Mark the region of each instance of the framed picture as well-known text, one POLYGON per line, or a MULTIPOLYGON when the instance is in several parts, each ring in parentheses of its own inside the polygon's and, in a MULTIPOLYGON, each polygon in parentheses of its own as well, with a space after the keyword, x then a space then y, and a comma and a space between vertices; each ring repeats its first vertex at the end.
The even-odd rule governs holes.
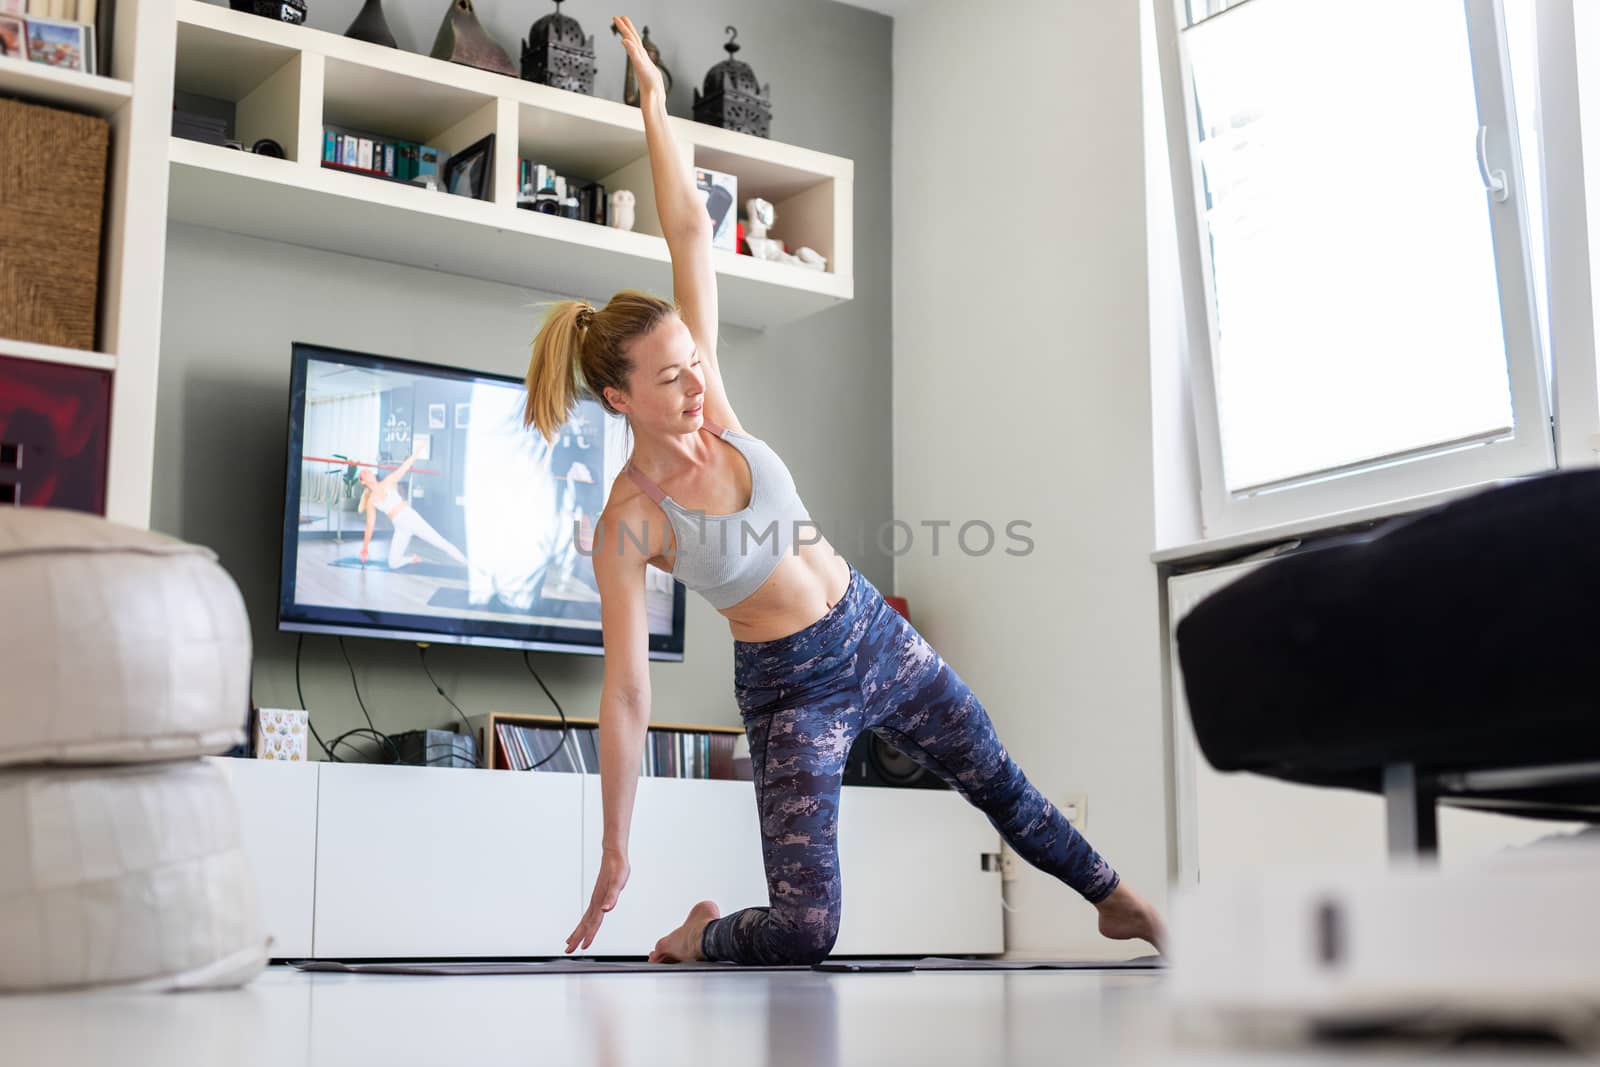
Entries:
POLYGON ((27 28, 27 56, 31 61, 92 74, 96 71, 93 41, 93 27, 64 20, 29 17, 25 20, 27 28))
POLYGON ((455 404, 454 421, 455 428, 465 428, 469 426, 470 410, 470 403, 465 402, 455 404))
MULTIPOLYGON (((27 59, 27 37, 25 19, 9 14, 0 14, 0 56, 22 59, 27 59)), ((0 0, 1 5, 7 0, 0 0)))
POLYGON ((446 405, 442 403, 430 403, 428 409, 428 423, 429 429, 443 429, 446 425, 446 405))
POLYGON ((489 134, 461 151, 450 156, 446 163, 443 183, 446 191, 453 195, 466 196, 481 200, 488 198, 493 160, 495 135, 489 134))

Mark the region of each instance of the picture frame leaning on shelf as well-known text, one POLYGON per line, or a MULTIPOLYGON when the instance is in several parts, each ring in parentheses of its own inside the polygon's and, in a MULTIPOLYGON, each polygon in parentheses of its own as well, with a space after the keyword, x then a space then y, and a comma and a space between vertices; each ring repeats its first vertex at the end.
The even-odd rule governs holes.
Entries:
POLYGON ((26 57, 35 62, 89 74, 98 73, 95 44, 95 28, 91 25, 62 19, 28 16, 26 20, 26 57))
POLYGON ((443 178, 443 185, 446 191, 453 195, 461 195, 481 200, 488 199, 489 179, 493 165, 495 135, 491 133, 457 153, 452 154, 447 161, 443 178))

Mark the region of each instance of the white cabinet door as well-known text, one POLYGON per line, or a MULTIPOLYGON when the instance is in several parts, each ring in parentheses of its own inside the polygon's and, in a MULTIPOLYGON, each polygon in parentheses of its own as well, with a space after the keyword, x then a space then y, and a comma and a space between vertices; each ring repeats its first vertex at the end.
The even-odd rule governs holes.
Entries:
POLYGON ((274 958, 307 958, 313 953, 313 900, 316 858, 318 773, 317 764, 260 759, 208 758, 229 780, 240 816, 242 843, 254 874, 265 933, 274 940, 269 951, 274 958))
MULTIPOLYGON (((631 825, 629 846, 630 880, 585 955, 648 955, 658 939, 682 923, 692 905, 705 898, 716 902, 725 914, 749 906, 768 903, 753 783, 746 781, 657 778, 640 777, 631 825)), ((586 908, 600 862, 603 808, 600 780, 596 775, 570 776, 584 781, 583 904, 586 908)), ((581 916, 581 909, 563 917, 569 934, 581 916)))
POLYGON ((326 763, 321 765, 316 877, 315 954, 320 957, 441 957, 557 955, 580 910, 581 775, 326 763))
POLYGON ((1000 872, 982 869, 983 853, 1000 853, 1000 836, 984 815, 954 791, 846 786, 841 800, 839 839, 843 899, 840 934, 833 955, 956 955, 1004 952, 1000 872))

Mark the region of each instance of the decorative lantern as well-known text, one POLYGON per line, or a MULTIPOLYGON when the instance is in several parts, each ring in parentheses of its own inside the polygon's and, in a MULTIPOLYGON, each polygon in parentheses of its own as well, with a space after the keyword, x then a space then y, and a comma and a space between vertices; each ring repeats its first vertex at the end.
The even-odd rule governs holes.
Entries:
POLYGON ((730 57, 711 68, 704 79, 703 92, 697 90, 694 95, 694 118, 700 122, 762 137, 770 137, 770 86, 760 86, 750 65, 734 58, 740 47, 736 42, 737 30, 730 25, 725 31, 731 36, 724 46, 730 57))
POLYGON ((562 0, 555 0, 556 12, 538 19, 532 26, 527 39, 522 42, 522 61, 521 77, 526 80, 592 96, 596 70, 594 41, 592 36, 586 36, 577 20, 559 13, 562 0))

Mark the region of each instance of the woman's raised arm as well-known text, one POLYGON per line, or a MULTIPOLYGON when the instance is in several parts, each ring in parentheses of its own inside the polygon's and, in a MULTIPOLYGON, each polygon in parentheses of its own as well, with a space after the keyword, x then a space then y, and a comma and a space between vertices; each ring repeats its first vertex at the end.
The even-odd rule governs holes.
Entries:
POLYGON ((712 258, 711 223, 703 198, 693 184, 692 169, 669 130, 663 79, 644 50, 639 36, 628 17, 620 16, 615 20, 624 46, 633 62, 640 87, 640 105, 644 122, 658 214, 672 260, 674 296, 683 321, 698 344, 707 369, 707 414, 721 423, 739 426, 726 398, 716 360, 719 309, 716 276, 712 258))

